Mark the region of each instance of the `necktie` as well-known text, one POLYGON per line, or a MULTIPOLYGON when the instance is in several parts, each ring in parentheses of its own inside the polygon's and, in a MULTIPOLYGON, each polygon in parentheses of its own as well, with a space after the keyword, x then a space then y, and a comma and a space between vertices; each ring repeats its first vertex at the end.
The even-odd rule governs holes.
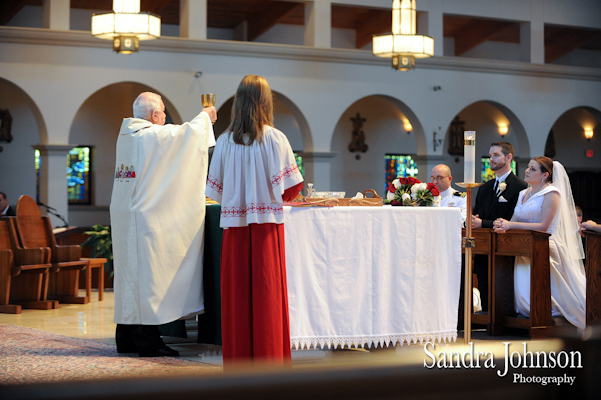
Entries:
POLYGON ((499 197, 501 193, 500 186, 500 184, 498 180, 496 182, 496 196, 499 197))
POLYGON ((496 192, 498 192, 499 182, 496 178, 495 180, 495 183, 493 187, 493 191, 496 192))

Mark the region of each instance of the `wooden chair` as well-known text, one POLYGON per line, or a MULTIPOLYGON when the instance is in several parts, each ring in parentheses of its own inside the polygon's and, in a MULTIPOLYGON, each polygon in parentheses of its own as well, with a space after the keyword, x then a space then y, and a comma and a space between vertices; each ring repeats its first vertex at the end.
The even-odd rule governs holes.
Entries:
POLYGON ((86 304, 90 299, 86 296, 78 296, 80 271, 86 269, 90 261, 81 259, 81 247, 76 245, 61 246, 57 245, 49 217, 41 215, 36 202, 29 196, 23 194, 18 201, 16 214, 16 229, 20 245, 26 249, 30 248, 49 247, 51 255, 50 262, 56 272, 50 275, 48 290, 49 297, 56 298, 61 302, 68 303, 86 304))
POLYGON ((43 248, 22 249, 18 245, 13 223, 14 218, 2 218, 0 222, 0 313, 21 314, 21 308, 42 309, 49 309, 58 308, 58 301, 47 301, 48 277, 51 264, 45 262, 49 254, 49 249, 43 248))

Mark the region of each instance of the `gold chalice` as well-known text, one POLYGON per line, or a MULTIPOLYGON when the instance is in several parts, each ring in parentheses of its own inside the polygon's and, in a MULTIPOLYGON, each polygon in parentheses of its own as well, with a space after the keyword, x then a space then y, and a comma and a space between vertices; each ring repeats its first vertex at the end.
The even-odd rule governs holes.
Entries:
POLYGON ((215 94, 211 93, 206 93, 208 94, 203 94, 201 95, 201 99, 203 107, 207 107, 214 106, 215 102, 215 94))

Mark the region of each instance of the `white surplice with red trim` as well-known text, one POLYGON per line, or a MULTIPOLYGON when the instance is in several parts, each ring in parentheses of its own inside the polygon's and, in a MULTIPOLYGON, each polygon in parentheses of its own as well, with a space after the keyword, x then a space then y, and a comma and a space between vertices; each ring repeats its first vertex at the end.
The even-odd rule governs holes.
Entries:
POLYGON ((206 195, 221 204, 221 213, 220 224, 222 228, 247 226, 252 223, 284 223, 282 196, 285 190, 302 182, 304 182, 288 140, 282 132, 272 127, 265 126, 261 144, 256 139, 250 146, 235 144, 231 133, 224 133, 217 140, 209 171, 206 191, 206 195))
POLYGON ((121 324, 159 325, 204 310, 204 299, 202 287, 202 265, 204 234, 205 200, 204 192, 208 166, 208 147, 214 145, 215 141, 210 118, 206 112, 201 112, 192 121, 179 125, 156 125, 143 119, 129 118, 123 120, 116 146, 116 167, 110 209, 115 276, 115 299, 114 322, 121 324))

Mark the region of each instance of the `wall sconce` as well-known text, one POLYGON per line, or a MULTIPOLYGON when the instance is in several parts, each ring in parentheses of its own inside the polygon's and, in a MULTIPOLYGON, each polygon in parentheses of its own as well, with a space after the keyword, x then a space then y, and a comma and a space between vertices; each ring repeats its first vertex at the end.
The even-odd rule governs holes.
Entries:
POLYGON ((586 128, 584 129, 584 133, 585 137, 589 142, 591 138, 592 138, 594 133, 592 129, 593 128, 586 128))
POLYGON ((508 125, 506 124, 499 124, 498 127, 499 133, 501 136, 505 136, 508 132, 508 125))
POLYGON ((412 132, 413 128, 411 124, 407 119, 404 123, 404 129, 406 130, 407 134, 410 134, 412 132))

